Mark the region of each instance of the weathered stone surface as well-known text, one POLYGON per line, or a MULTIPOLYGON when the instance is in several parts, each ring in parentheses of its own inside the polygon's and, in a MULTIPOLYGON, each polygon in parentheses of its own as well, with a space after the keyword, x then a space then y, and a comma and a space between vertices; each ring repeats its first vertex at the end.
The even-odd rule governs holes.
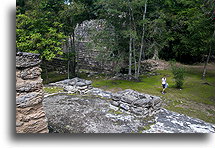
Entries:
POLYGON ((37 78, 41 75, 42 69, 38 67, 34 67, 32 68, 28 68, 21 71, 20 76, 21 78, 25 80, 28 79, 32 79, 37 78))
POLYGON ((115 101, 111 101, 111 104, 117 107, 119 107, 119 102, 115 101))
POLYGON ((112 106, 108 100, 98 98, 93 96, 89 97, 78 96, 72 95, 69 96, 65 95, 57 95, 51 96, 45 98, 43 102, 50 126, 57 132, 62 133, 138 133, 142 127, 148 124, 148 121, 144 121, 144 119, 127 113, 122 110, 119 111, 117 107, 112 106))
POLYGON ((152 102, 153 106, 160 106, 161 105, 161 101, 160 97, 156 97, 154 95, 152 100, 151 98, 151 104, 152 102))
MULTIPOLYGON (((87 46, 89 43, 93 45, 92 39, 96 32, 92 33, 92 30, 96 29, 98 33, 100 31, 103 29, 107 29, 111 31, 112 26, 111 28, 110 24, 107 25, 107 23, 105 20, 99 19, 101 20, 89 20, 85 21, 78 25, 75 29, 76 46, 78 50, 77 50, 79 57, 78 55, 78 60, 79 62, 77 63, 79 68, 82 69, 94 71, 98 72, 102 72, 109 73, 114 70, 115 66, 112 60, 98 60, 97 56, 98 57, 102 54, 102 56, 108 55, 111 54, 111 50, 105 47, 101 47, 105 49, 105 52, 102 53, 100 52, 94 48, 87 46)), ((120 66, 121 64, 122 66, 122 62, 121 62, 116 63, 120 66)), ((111 38, 112 33, 107 35, 111 37, 108 38, 112 39, 111 38)), ((88 76, 89 76, 92 74, 88 72, 85 73, 89 73, 88 76)))
POLYGON ((88 88, 88 86, 84 85, 82 86, 77 87, 77 89, 82 90, 84 90, 88 88))
POLYGON ((131 104, 132 102, 138 99, 138 98, 135 97, 131 95, 124 95, 123 97, 122 95, 121 101, 127 103, 131 104))
POLYGON ((126 103, 122 103, 118 106, 121 106, 119 107, 127 111, 130 109, 129 105, 126 103))
POLYGON ((16 98, 16 103, 17 107, 21 107, 22 108, 32 106, 42 102, 43 98, 43 96, 42 91, 38 92, 34 92, 28 93, 25 95, 21 95, 16 98))
POLYGON ((88 94, 102 97, 103 98, 108 98, 108 99, 112 98, 112 93, 108 91, 103 91, 102 89, 96 88, 92 88, 88 93, 88 94))
POLYGON ((208 123, 205 122, 201 120, 184 115, 169 111, 165 109, 161 109, 160 113, 158 113, 155 119, 155 124, 151 125, 149 130, 147 130, 141 131, 144 133, 215 133, 215 125, 208 123))
POLYGON ((132 113, 140 115, 143 115, 143 108, 141 107, 134 107, 136 108, 132 107, 131 110, 132 113))
POLYGON ((34 66, 38 65, 41 61, 39 57, 39 54, 28 53, 22 52, 18 52, 16 55, 16 67, 19 68, 25 68, 34 66))
POLYGON ((49 86, 54 86, 63 87, 65 91, 66 91, 70 93, 86 94, 91 88, 92 90, 92 85, 91 87, 92 81, 82 79, 75 77, 77 78, 63 80, 61 81, 49 84, 49 86))
POLYGON ((40 133, 40 131, 42 131, 46 130, 47 133, 47 122, 45 118, 41 118, 38 120, 31 120, 27 122, 26 121, 23 125, 16 128, 17 133, 40 133))
POLYGON ((91 85, 92 83, 92 81, 86 80, 85 83, 87 85, 91 85))
POLYGON ((87 85, 83 82, 77 82, 76 85, 79 86, 84 86, 87 85))
POLYGON ((143 107, 143 106, 146 107, 150 105, 151 105, 151 100, 149 99, 139 99, 133 102, 133 104, 134 106, 143 107))
MULTIPOLYGON (((113 102, 112 102, 114 106, 118 106, 126 111, 127 111, 131 112, 130 107, 130 106, 137 107, 142 107, 142 114, 145 115, 146 113, 150 113, 150 116, 154 114, 160 109, 161 105, 161 101, 160 97, 153 96, 146 94, 140 93, 136 91, 129 89, 128 89, 114 93, 97 88, 93 88, 90 84, 91 84, 91 81, 86 80, 78 78, 72 78, 74 79, 69 79, 50 84, 50 85, 63 87, 65 91, 69 93, 84 94, 95 96, 100 96, 101 98, 105 98, 113 100, 113 102), (151 106, 151 111, 144 111, 144 108, 148 108, 148 110, 151 106)), ((139 114, 141 112, 138 112, 138 116, 139 114)))
POLYGON ((16 84, 16 91, 23 92, 31 92, 37 90, 41 90, 43 86, 42 84, 42 80, 40 78, 39 80, 31 81, 27 80, 16 84))
POLYGON ((169 111, 165 109, 161 109, 160 112, 149 117, 147 112, 153 111, 146 108, 142 109, 141 107, 131 108, 132 111, 135 111, 135 114, 125 112, 124 109, 121 110, 117 107, 110 105, 109 101, 95 97, 91 96, 85 97, 81 96, 69 95, 56 95, 54 96, 50 96, 45 98, 43 102, 50 126, 57 132, 62 133, 215 133, 215 127, 213 124, 207 123, 198 119, 192 118, 184 115, 169 111), (142 116, 135 116, 139 113, 142 116))
POLYGON ((22 53, 18 52, 16 56, 16 132, 19 133, 48 133, 48 128, 47 119, 44 111, 42 105, 43 96, 43 92, 42 88, 43 88, 41 76, 40 77, 42 69, 39 67, 40 62, 39 56, 38 54, 26 53, 22 53))
POLYGON ((116 101, 120 101, 122 97, 122 95, 117 93, 113 93, 112 96, 112 100, 116 101))

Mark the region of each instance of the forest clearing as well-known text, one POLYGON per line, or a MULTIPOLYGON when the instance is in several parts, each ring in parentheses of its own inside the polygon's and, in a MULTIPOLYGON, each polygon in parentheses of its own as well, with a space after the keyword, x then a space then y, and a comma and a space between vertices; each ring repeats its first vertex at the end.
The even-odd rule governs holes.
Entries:
MULTIPOLYGON (((159 70, 142 75, 139 82, 126 80, 112 80, 113 76, 109 76, 104 74, 96 74, 88 78, 87 75, 82 73, 80 76, 80 78, 91 80, 93 87, 101 88, 108 91, 115 92, 127 89, 131 89, 136 91, 153 95, 160 96, 164 102, 164 106, 163 107, 169 110, 173 111, 206 121, 206 122, 215 123, 215 89, 215 67, 214 63, 208 64, 207 75, 207 79, 203 80, 202 79, 203 64, 189 65, 183 65, 186 69, 185 80, 184 85, 182 89, 177 89, 174 82, 173 75, 169 67, 165 70, 159 70), (166 75, 169 86, 166 90, 166 94, 161 94, 162 88, 161 81, 162 75, 166 75), (152 73, 153 75, 149 74, 152 73)), ((66 79, 66 75, 62 75, 56 76, 56 74, 52 78, 50 74, 50 82, 60 81, 61 80, 66 79)), ((60 88, 53 88, 51 93, 57 92, 63 90, 60 88)), ((43 89, 48 90, 46 88, 43 89)))
POLYGON ((215 133, 215 62, 215 7, 214 0, 133 0, 40 0, 36 1, 30 0, 17 0, 16 5, 16 80, 17 126, 17 132, 48 132, 48 127, 54 127, 52 131, 63 133, 97 133, 101 132, 132 133, 148 133, 152 132, 171 133, 215 133), (32 124, 35 119, 43 124, 39 127, 32 124), (30 111, 34 105, 35 113, 30 111))

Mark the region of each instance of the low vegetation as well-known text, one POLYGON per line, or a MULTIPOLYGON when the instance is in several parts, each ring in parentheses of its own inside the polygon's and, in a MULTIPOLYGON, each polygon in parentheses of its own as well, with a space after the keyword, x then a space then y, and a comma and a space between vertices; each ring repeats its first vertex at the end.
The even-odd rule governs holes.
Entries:
POLYGON ((141 81, 139 82, 123 80, 112 80, 105 77, 98 77, 93 79, 93 87, 97 87, 114 92, 126 89, 132 89, 140 92, 154 95, 159 96, 163 99, 164 103, 164 108, 180 113, 188 115, 192 117, 198 118, 208 122, 215 123, 215 81, 215 73, 214 69, 215 69, 214 65, 210 65, 208 71, 206 80, 201 80, 202 66, 199 65, 195 66, 188 66, 184 65, 186 71, 184 80, 184 84, 182 89, 178 89, 175 84, 174 76, 170 70, 159 70, 153 73, 156 73, 150 76, 150 74, 141 75, 141 81), (169 86, 166 90, 166 94, 161 94, 162 87, 161 84, 161 79, 163 75, 166 75, 169 86))
MULTIPOLYGON (((86 75, 87 74, 82 73, 79 77, 93 81, 93 87, 101 88, 110 91, 115 92, 126 89, 132 89, 140 92, 158 96, 160 96, 164 102, 163 107, 169 110, 184 114, 193 117, 198 118, 211 123, 215 123, 215 78, 215 64, 209 64, 207 72, 207 76, 205 80, 201 80, 203 65, 182 65, 185 69, 183 87, 180 89, 176 87, 175 82, 174 76, 170 68, 166 70, 158 70, 151 73, 147 73, 140 76, 140 81, 136 82, 137 81, 119 80, 113 80, 111 76, 106 75, 102 74, 94 74, 90 76, 86 75), (166 90, 166 93, 164 94, 161 93, 162 88, 161 83, 161 79, 164 74, 167 79, 169 86, 166 90)), ((67 78, 66 75, 57 75, 50 71, 49 75, 49 81, 45 80, 45 83, 50 82, 58 81, 67 78)), ((63 91, 59 88, 44 87, 44 91, 48 93, 53 93, 63 91)))

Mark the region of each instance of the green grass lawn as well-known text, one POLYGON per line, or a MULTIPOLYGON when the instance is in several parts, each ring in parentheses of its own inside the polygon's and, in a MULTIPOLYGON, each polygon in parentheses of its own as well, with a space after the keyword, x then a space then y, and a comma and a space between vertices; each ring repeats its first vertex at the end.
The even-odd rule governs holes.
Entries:
POLYGON ((155 71, 159 74, 155 76, 151 76, 143 75, 141 77, 141 81, 139 82, 130 81, 122 80, 109 80, 101 77, 93 80, 93 86, 96 87, 115 92, 121 90, 128 89, 132 89, 140 92, 158 96, 161 96, 164 102, 164 108, 180 113, 188 115, 192 117, 198 118, 208 122, 215 123, 215 71, 213 70, 208 71, 206 80, 202 80, 201 77, 202 69, 197 68, 193 67, 186 67, 186 71, 184 84, 182 89, 176 89, 174 81, 173 76, 170 70, 163 70, 155 71), (169 86, 166 90, 166 94, 161 94, 162 87, 161 84, 161 79, 163 75, 166 75, 169 86))

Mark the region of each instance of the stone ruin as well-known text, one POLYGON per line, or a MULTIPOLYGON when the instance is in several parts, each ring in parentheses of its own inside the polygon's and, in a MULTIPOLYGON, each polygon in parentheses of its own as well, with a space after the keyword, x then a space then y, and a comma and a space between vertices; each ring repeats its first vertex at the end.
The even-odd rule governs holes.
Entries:
POLYGON ((115 93, 112 93, 98 88, 94 88, 91 86, 92 82, 90 81, 77 78, 62 81, 50 84, 52 86, 56 86, 63 87, 65 91, 65 95, 59 94, 56 95, 50 94, 44 97, 42 88, 43 88, 41 76, 41 69, 39 65, 41 61, 38 54, 22 53, 17 53, 16 58, 16 133, 48 133, 48 120, 52 125, 56 125, 56 129, 65 129, 58 132, 81 133, 150 133, 215 133, 215 126, 200 120, 196 119, 161 108, 162 103, 160 97, 145 94, 129 89, 115 93), (83 94, 81 95, 70 95, 70 93, 75 94, 83 94), (144 118, 147 116, 154 116, 151 118, 144 118))
POLYGON ((112 105, 129 112, 142 116, 151 116, 157 114, 160 110, 162 103, 160 97, 150 95, 141 93, 138 92, 130 89, 128 89, 114 93, 97 88, 91 87, 92 81, 82 79, 78 78, 72 78, 74 79, 69 79, 49 84, 50 86, 54 86, 63 87, 66 92, 68 93, 85 95, 98 96, 100 97, 109 99, 112 105))
POLYGON ((112 99, 111 104, 117 107, 119 107, 127 111, 129 111, 137 115, 146 116, 151 116, 156 114, 160 111, 162 103, 160 97, 150 95, 141 93, 138 92, 130 89, 127 89, 123 91, 120 91, 112 95, 112 99))
POLYGON ((42 103, 43 99, 43 88, 41 76, 41 71, 42 71, 39 65, 41 61, 38 54, 26 53, 18 52, 16 55, 16 132, 19 133, 48 133, 48 124, 47 119, 44 112, 42 103))
POLYGON ((64 133, 214 133, 215 129, 214 125, 185 115, 169 111, 161 107, 163 105, 160 97, 137 92, 133 90, 128 89, 114 93, 97 88, 91 87, 91 81, 78 78, 65 80, 50 84, 51 87, 55 86, 64 88, 64 93, 47 94, 43 102, 46 113, 49 120, 49 124, 53 131, 51 132, 64 133))

